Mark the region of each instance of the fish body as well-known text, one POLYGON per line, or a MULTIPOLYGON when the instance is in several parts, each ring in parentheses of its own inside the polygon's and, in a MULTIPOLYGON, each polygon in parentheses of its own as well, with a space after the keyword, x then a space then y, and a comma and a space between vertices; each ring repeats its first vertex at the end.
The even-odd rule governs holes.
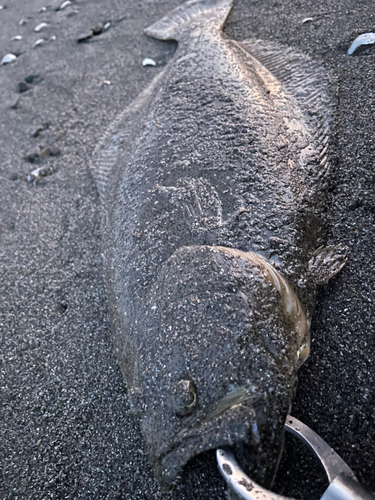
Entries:
POLYGON ((341 268, 334 248, 315 251, 319 238, 319 213, 323 205, 324 175, 327 171, 328 98, 326 94, 326 75, 310 61, 289 51, 283 55, 273 46, 265 48, 257 41, 238 43, 225 36, 221 29, 231 8, 231 0, 190 0, 145 31, 154 38, 178 40, 175 56, 127 110, 120 115, 97 149, 93 167, 103 207, 103 242, 117 358, 127 384, 131 409, 139 416, 157 481, 167 489, 177 481, 186 463, 196 454, 225 445, 233 446, 239 462, 257 482, 270 485, 282 448, 284 422, 295 392, 298 368, 309 353, 309 327, 319 276, 327 279, 341 268), (289 80, 279 76, 289 64, 289 80))

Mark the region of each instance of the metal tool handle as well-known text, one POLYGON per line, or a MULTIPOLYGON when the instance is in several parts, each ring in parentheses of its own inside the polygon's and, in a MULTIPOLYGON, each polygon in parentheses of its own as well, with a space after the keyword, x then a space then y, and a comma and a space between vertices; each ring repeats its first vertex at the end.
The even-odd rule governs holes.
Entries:
MULTIPOLYGON (((295 418, 288 415, 285 425, 285 429, 307 444, 319 460, 326 474, 330 484, 320 500, 375 500, 375 497, 358 483, 353 472, 337 453, 321 438, 307 426, 295 418)), ((220 471, 226 481, 232 490, 234 490, 239 497, 245 500, 292 500, 291 498, 285 497, 271 492, 263 488, 249 478, 242 470, 239 466, 232 452, 229 448, 217 450, 217 460, 220 471)))

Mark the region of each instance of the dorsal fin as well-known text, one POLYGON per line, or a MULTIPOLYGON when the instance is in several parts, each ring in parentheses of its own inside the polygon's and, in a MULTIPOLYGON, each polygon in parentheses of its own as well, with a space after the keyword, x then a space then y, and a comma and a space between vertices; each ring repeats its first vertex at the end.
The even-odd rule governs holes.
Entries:
POLYGON ((296 100, 309 125, 319 151, 321 168, 318 175, 324 175, 328 170, 329 127, 332 113, 332 103, 331 80, 326 70, 310 57, 300 53, 289 47, 254 39, 250 39, 237 43, 248 52, 266 68, 281 84, 285 92, 296 100))
POLYGON ((94 151, 91 167, 100 197, 102 204, 104 204, 104 200, 109 186, 117 181, 115 169, 119 162, 119 158, 132 142, 133 135, 137 133, 137 124, 142 119, 145 114, 165 71, 161 71, 143 91, 138 96, 129 107, 119 114, 109 127, 94 151))
POLYGON ((233 0, 189 0, 169 13, 164 17, 145 30, 145 34, 154 38, 162 40, 173 40, 180 41, 187 32, 191 32, 197 25, 205 24, 208 28, 212 27, 221 30, 232 7, 233 0))

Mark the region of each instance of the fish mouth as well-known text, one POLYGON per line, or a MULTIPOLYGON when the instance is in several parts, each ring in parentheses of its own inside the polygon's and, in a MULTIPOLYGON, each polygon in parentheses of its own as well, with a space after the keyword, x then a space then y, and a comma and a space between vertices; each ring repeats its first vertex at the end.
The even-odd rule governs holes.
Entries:
MULTIPOLYGON (((184 467, 194 457, 205 452, 225 446, 232 447, 241 466, 246 471, 251 470, 252 477, 256 478, 259 483, 271 483, 267 479, 271 470, 273 477, 282 448, 273 442, 271 447, 275 451, 274 458, 268 457, 265 464, 263 459, 264 451, 264 440, 258 428, 256 412, 253 407, 244 403, 235 404, 228 408, 222 408, 210 413, 207 417, 192 428, 186 428, 176 434, 171 444, 165 445, 156 452, 153 458, 155 474, 159 483, 164 489, 169 490, 175 486, 180 481, 184 467)), ((282 442, 283 430, 283 424, 276 442, 282 442)))
POLYGON ((251 429, 256 421, 254 409, 239 405, 229 409, 223 413, 210 419, 206 419, 193 427, 184 429, 176 434, 172 443, 165 446, 156 453, 155 468, 155 473, 159 483, 167 489, 170 489, 180 481, 183 469, 189 460, 195 456, 204 452, 224 446, 232 446, 251 441, 251 429))

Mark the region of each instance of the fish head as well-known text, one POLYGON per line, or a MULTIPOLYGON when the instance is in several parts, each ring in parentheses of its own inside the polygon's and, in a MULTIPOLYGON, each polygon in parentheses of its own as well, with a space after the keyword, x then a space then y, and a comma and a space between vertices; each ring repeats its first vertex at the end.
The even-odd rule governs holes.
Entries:
POLYGON ((262 257, 223 247, 190 246, 180 248, 161 267, 138 323, 142 341, 139 369, 140 387, 132 389, 130 398, 138 408, 142 429, 148 443, 151 461, 160 484, 168 489, 178 481, 185 465, 192 457, 209 450, 224 446, 233 446, 239 464, 256 481, 265 486, 271 486, 283 445, 283 426, 295 392, 296 375, 303 344, 301 331, 305 327, 304 340, 308 335, 308 324, 299 303, 292 306, 292 316, 286 309, 282 286, 284 282, 270 277, 275 268, 268 269, 265 261, 262 257))

